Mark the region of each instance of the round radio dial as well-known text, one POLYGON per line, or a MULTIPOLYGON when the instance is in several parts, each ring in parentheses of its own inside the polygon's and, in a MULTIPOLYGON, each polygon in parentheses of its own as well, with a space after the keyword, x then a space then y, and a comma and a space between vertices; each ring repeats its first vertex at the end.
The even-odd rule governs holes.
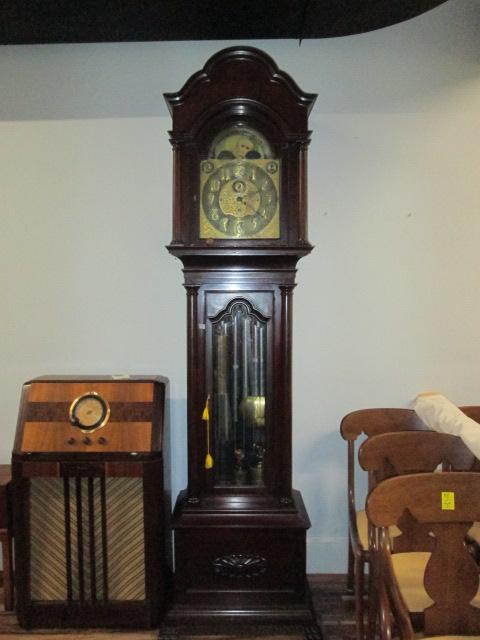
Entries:
MULTIPOLYGON (((89 433, 105 425, 108 421, 110 414, 110 408, 106 400, 96 392, 92 391, 84 394, 74 400, 70 407, 70 421, 72 425, 78 427, 82 432, 89 433)), ((90 444, 90 442, 86 442, 87 438, 83 439, 85 444, 90 444)))

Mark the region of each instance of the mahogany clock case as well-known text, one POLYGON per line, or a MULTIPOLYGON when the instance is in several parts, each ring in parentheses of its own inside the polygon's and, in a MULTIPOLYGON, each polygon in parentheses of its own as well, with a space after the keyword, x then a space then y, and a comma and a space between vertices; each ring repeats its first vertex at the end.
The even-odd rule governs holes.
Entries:
POLYGON ((171 581, 171 554, 168 420, 166 413, 168 382, 166 378, 132 376, 125 378, 86 376, 82 377, 41 377, 26 383, 23 387, 12 463, 14 531, 16 554, 16 597, 19 622, 24 628, 87 627, 112 627, 149 628, 157 625, 165 608, 171 581), (77 424, 71 414, 79 399, 86 397, 108 407, 110 416, 101 415, 103 426, 98 427, 90 413, 97 408, 89 403, 78 415, 86 424, 77 424))
POLYGON ((169 621, 180 623, 189 620, 200 622, 208 618, 254 621, 312 623, 312 613, 306 578, 306 532, 310 524, 300 493, 292 490, 291 443, 291 402, 288 391, 291 385, 291 363, 290 336, 292 304, 293 274, 291 270, 247 273, 242 270, 235 272, 221 272, 221 282, 215 284, 212 272, 185 269, 189 325, 189 430, 189 486, 178 498, 173 517, 175 548, 174 605, 167 615, 169 621), (266 374, 264 427, 265 449, 262 481, 256 485, 249 479, 240 486, 228 477, 218 479, 223 464, 221 448, 212 444, 214 468, 205 469, 206 442, 205 429, 201 419, 205 398, 212 392, 215 319, 234 305, 248 309, 252 318, 262 317, 265 322, 266 374))
POLYGON ((176 563, 173 604, 166 617, 170 621, 288 621, 311 624, 313 619, 306 578, 306 530, 311 526, 299 491, 292 490, 292 371, 292 297, 298 260, 312 251, 307 236, 307 150, 309 142, 308 116, 316 96, 306 93, 264 53, 251 47, 231 47, 216 54, 175 93, 165 95, 172 117, 171 139, 174 157, 173 238, 168 250, 182 261, 187 300, 187 323, 188 487, 178 496, 173 519, 176 563), (278 186, 265 176, 270 161, 271 175, 278 175, 278 186), (254 231, 263 225, 260 216, 265 220, 266 237, 254 231), (212 179, 201 177, 206 163, 210 172, 212 179))

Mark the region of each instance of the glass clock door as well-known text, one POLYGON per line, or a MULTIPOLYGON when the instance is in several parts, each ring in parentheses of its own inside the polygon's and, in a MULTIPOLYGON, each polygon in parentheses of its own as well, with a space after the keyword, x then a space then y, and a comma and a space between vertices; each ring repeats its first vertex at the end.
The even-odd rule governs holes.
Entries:
POLYGON ((225 311, 212 322, 212 344, 213 366, 212 395, 212 433, 214 441, 214 484, 219 487, 250 486, 264 486, 264 456, 267 444, 265 430, 267 321, 254 312, 250 304, 244 300, 232 301, 225 311))

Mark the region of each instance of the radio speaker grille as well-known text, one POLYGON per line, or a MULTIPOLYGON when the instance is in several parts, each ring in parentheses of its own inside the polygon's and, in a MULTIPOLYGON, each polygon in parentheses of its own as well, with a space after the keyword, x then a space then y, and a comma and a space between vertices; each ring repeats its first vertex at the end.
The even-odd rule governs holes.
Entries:
POLYGON ((145 553, 143 479, 139 477, 78 477, 56 478, 31 478, 30 487, 30 522, 31 544, 30 570, 31 580, 31 599, 37 601, 70 601, 91 602, 112 600, 135 601, 145 600, 145 553))

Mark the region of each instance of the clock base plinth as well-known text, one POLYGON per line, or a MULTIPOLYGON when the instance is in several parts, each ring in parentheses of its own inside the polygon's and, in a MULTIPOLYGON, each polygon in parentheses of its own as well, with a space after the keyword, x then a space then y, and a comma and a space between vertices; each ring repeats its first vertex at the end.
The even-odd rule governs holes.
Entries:
POLYGON ((297 606, 276 603, 272 603, 270 606, 257 604, 256 606, 246 604, 242 601, 240 612, 237 608, 239 603, 226 601, 221 603, 219 594, 214 598, 219 601, 216 605, 212 604, 200 606, 174 604, 166 616, 165 623, 170 626, 196 625, 200 627, 206 624, 209 632, 205 631, 205 635, 212 635, 212 624, 217 628, 219 633, 224 634, 227 626, 233 625, 237 627, 237 635, 243 635, 238 631, 237 625, 288 625, 309 626, 318 624, 309 602, 310 598, 297 606))
POLYGON ((312 608, 305 567, 306 549, 306 531, 310 525, 300 493, 293 491, 291 504, 281 505, 278 501, 243 496, 236 509, 225 509, 227 499, 207 499, 196 504, 189 503, 185 492, 180 494, 174 514, 176 571, 173 603, 166 617, 167 624, 202 623, 208 622, 225 623, 315 624, 315 616, 312 608))

